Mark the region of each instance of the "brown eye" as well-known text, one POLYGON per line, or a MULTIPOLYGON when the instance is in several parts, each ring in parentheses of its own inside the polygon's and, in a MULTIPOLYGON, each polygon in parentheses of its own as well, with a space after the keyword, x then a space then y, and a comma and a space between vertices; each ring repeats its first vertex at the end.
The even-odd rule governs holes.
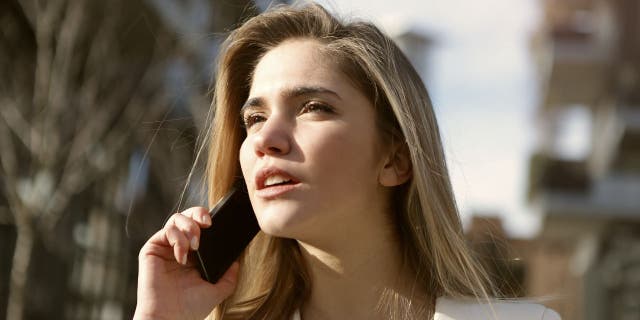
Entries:
POLYGON ((332 107, 326 104, 315 101, 312 101, 305 103, 302 107, 299 113, 301 114, 311 112, 322 112, 333 113, 334 111, 332 107))
POLYGON ((261 113, 251 113, 244 116, 242 120, 244 128, 248 129, 250 128, 257 123, 266 121, 266 117, 261 113))

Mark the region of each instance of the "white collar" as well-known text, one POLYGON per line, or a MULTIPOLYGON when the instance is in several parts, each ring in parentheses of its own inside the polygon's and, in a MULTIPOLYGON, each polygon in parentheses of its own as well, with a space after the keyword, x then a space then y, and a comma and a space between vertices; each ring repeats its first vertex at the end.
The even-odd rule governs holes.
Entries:
MULTIPOLYGON (((494 300, 489 303, 476 299, 455 299, 444 297, 439 297, 436 301, 436 308, 433 320, 440 320, 493 319, 511 319, 560 320, 561 318, 556 312, 541 305, 522 300, 505 300, 507 301, 494 300)), ((291 320, 302 320, 299 309, 294 312, 291 320)))

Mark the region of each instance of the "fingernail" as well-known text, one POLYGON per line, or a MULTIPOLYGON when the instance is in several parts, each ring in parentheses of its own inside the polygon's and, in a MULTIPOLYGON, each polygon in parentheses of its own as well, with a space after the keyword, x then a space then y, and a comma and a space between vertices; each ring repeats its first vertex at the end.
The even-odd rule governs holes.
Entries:
POLYGON ((188 264, 187 263, 187 253, 185 253, 182 258, 181 264, 184 265, 188 264))
POLYGON ((199 242, 198 244, 198 239, 195 235, 194 238, 193 236, 190 242, 190 245, 192 250, 197 250, 198 248, 199 242))
POLYGON ((210 217, 208 215, 204 215, 202 216, 201 217, 201 222, 206 225, 210 224, 210 217))

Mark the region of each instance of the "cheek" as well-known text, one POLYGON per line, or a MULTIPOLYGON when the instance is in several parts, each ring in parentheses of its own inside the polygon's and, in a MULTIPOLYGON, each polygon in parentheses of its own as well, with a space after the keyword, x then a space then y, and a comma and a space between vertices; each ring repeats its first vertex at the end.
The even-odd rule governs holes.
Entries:
POLYGON ((252 187, 249 185, 252 181, 251 176, 251 170, 253 166, 253 159, 251 149, 246 138, 242 143, 239 152, 239 159, 242 172, 248 187, 252 187))
POLYGON ((317 171, 326 179, 330 180, 334 183, 344 186, 352 185, 369 184, 376 180, 376 153, 374 149, 374 143, 373 134, 369 128, 356 128, 349 126, 345 126, 332 131, 327 130, 322 136, 309 139, 310 141, 308 159, 321 169, 317 171))

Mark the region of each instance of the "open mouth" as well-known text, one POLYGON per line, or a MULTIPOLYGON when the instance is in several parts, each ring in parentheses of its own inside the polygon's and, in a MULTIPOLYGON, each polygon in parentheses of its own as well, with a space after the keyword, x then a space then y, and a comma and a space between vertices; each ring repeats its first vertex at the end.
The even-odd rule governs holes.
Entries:
POLYGON ((257 172, 255 183, 256 191, 258 191, 258 195, 265 198, 273 198, 293 190, 301 183, 297 178, 285 171, 274 167, 267 167, 257 172))
POLYGON ((288 174, 282 171, 274 170, 270 174, 265 172, 257 180, 257 189, 256 196, 263 199, 268 200, 276 199, 296 189, 300 182, 288 174))
POLYGON ((279 175, 275 175, 267 178, 264 182, 264 186, 265 188, 269 187, 283 185, 292 184, 294 183, 293 179, 287 178, 279 175))

